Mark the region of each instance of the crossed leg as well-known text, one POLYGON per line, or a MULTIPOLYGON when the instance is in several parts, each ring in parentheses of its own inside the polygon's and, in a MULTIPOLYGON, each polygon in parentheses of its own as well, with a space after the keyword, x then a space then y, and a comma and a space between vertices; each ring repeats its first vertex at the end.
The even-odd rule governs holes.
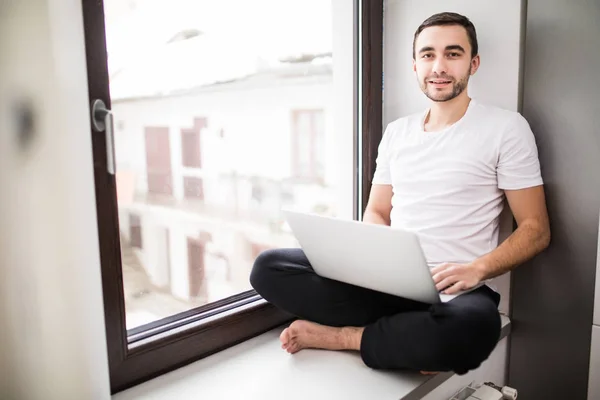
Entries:
POLYGON ((284 349, 292 354, 304 348, 317 348, 333 350, 359 350, 364 363, 373 368, 420 370, 424 373, 453 370, 461 374, 479 366, 489 355, 497 343, 500 331, 500 320, 497 308, 499 296, 486 286, 461 296, 448 303, 428 305, 320 277, 315 273, 301 249, 280 249, 264 252, 257 258, 251 276, 251 283, 258 293, 276 306, 301 318, 283 331, 280 338, 284 349))

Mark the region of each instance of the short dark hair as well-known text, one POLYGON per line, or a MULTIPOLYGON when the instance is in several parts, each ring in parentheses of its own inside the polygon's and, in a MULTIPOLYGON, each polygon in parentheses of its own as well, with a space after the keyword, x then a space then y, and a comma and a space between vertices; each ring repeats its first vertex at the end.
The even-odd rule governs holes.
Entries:
POLYGON ((413 59, 415 59, 416 53, 415 44, 416 46, 416 41, 420 33, 426 28, 436 26, 459 25, 465 28, 471 47, 471 58, 475 57, 478 53, 478 45, 476 31, 472 22, 466 17, 460 14, 449 12, 445 12, 441 13, 435 14, 425 20, 416 30, 413 41, 413 59))

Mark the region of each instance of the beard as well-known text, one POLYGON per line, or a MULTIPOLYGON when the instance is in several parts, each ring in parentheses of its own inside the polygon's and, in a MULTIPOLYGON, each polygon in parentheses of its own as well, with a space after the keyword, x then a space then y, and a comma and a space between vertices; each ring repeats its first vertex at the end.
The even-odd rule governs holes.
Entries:
POLYGON ((426 96, 433 101, 438 102, 444 102, 449 101, 459 96, 466 88, 470 77, 470 70, 457 82, 453 77, 445 75, 438 77, 428 77, 424 79, 420 85, 421 89, 426 96), (451 90, 447 92, 447 88, 443 92, 433 88, 429 89, 429 83, 428 81, 434 79, 443 79, 451 81, 451 90))

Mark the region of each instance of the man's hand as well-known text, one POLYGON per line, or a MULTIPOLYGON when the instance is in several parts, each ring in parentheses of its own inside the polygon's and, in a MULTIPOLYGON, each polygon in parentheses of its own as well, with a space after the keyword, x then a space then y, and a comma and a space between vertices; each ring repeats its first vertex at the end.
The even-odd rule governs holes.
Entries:
POLYGON ((466 264, 444 263, 432 269, 431 272, 438 291, 447 288, 443 293, 446 294, 454 294, 464 290, 471 289, 480 283, 483 278, 483 272, 474 264, 466 264))

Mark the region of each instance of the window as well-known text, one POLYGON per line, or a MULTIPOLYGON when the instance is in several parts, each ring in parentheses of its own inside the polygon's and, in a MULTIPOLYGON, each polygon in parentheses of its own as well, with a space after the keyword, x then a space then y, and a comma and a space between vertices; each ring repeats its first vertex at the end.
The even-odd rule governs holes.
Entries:
POLYGON ((347 218, 359 218, 367 197, 381 131, 381 89, 382 1, 359 1, 277 0, 138 2, 135 7, 122 7, 119 1, 83 2, 90 100, 102 99, 122 125, 114 134, 116 174, 107 172, 107 150, 105 134, 93 133, 96 194, 111 385, 113 393, 221 350, 273 328, 292 318, 261 299, 251 288, 247 279, 254 260, 263 249, 297 245, 280 213, 283 207, 347 218), (180 32, 202 31, 200 35, 185 35, 185 40, 170 40, 180 32), (172 23, 161 24, 161 16, 168 14, 172 23), (309 30, 304 21, 311 20, 309 30))
MULTIPOLYGON (((145 165, 147 189, 148 194, 172 196, 173 192, 173 178, 171 156, 170 150, 171 134, 169 127, 145 127, 143 139, 142 143, 136 143, 135 149, 145 148, 145 165)), ((130 158, 126 154, 125 157, 130 158)))
POLYGON ((194 123, 194 127, 191 129, 182 129, 181 133, 182 153, 182 165, 185 167, 201 168, 202 165, 201 160, 201 130, 207 126, 206 118, 197 118, 194 123))
POLYGON ((184 197, 190 199, 195 199, 202 200, 204 199, 204 195, 202 178, 197 177, 183 176, 184 190, 184 197))

